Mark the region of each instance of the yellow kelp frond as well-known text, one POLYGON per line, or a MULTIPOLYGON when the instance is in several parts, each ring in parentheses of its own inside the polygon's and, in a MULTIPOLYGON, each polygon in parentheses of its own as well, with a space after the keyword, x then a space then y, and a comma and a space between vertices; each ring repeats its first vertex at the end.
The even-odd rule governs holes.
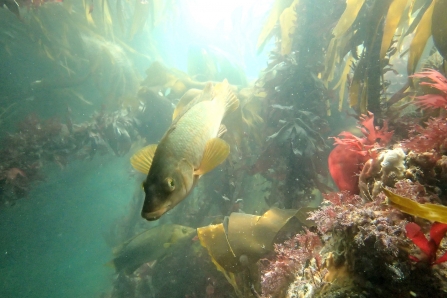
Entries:
POLYGON ((390 205, 394 206, 401 211, 408 214, 426 219, 431 221, 435 221, 443 223, 447 223, 447 206, 440 205, 428 203, 422 204, 416 202, 412 200, 398 195, 384 188, 383 187, 384 194, 388 197, 390 205))
POLYGON ((231 272, 227 272, 214 258, 211 258, 213 263, 216 267, 216 269, 224 275, 226 279, 232 286, 236 293, 237 297, 243 297, 242 293, 241 292, 237 283, 235 274, 231 272))
POLYGON ((410 75, 414 73, 416 69, 418 63, 426 45, 427 41, 431 35, 432 20, 432 16, 434 8, 435 1, 433 1, 422 17, 418 25, 414 36, 411 42, 409 50, 409 55, 407 69, 408 74, 410 75))
POLYGON ((255 262, 263 255, 273 250, 273 243, 278 233, 287 223, 291 218, 295 217, 298 211, 293 209, 284 209, 272 208, 266 212, 261 216, 257 216, 240 213, 232 213, 230 216, 228 226, 228 240, 231 247, 236 256, 247 255, 250 261, 255 262))
POLYGON ((283 11, 288 7, 289 7, 292 2, 292 0, 276 0, 270 12, 270 14, 260 34, 258 39, 257 44, 258 53, 261 52, 265 44, 271 36, 272 31, 275 26, 276 25, 279 18, 283 11))
POLYGON ((242 269, 241 265, 233 252, 228 242, 227 236, 225 232, 223 224, 212 225, 200 228, 197 229, 198 237, 200 241, 202 246, 206 248, 213 261, 220 265, 225 271, 230 272, 237 272, 242 269))
POLYGON ((242 297, 241 293, 237 284, 235 276, 233 272, 238 272, 242 269, 241 265, 229 246, 225 229, 222 223, 221 224, 213 225, 197 229, 198 237, 202 246, 206 248, 210 256, 212 261, 215 265, 217 270, 221 272, 233 287, 238 297, 242 297))
POLYGON ((207 83, 193 80, 189 75, 177 69, 173 68, 168 68, 158 61, 154 61, 149 67, 146 71, 147 76, 142 83, 143 86, 148 87, 153 89, 157 89, 166 94, 165 96, 171 99, 177 99, 182 97, 186 91, 192 88, 204 89, 207 85, 207 83))
POLYGON ((325 58, 325 69, 322 75, 322 79, 324 82, 326 87, 328 86, 328 82, 332 81, 333 79, 336 66, 336 61, 337 63, 339 59, 338 48, 338 41, 336 38, 332 38, 329 44, 325 58))
POLYGON ((358 64, 355 70, 354 74, 349 90, 349 103, 350 107, 354 107, 358 105, 359 99, 360 96, 361 98, 362 93, 366 86, 362 86, 362 79, 364 78, 366 69, 365 68, 365 64, 361 59, 358 64))
POLYGON ((290 7, 286 8, 283 12, 280 17, 281 37, 281 55, 285 55, 290 54, 292 47, 293 39, 293 35, 295 31, 296 27, 297 15, 295 10, 297 3, 298 5, 298 0, 295 0, 290 7))
POLYGON ((114 34, 112 18, 109 5, 108 0, 102 0, 102 5, 101 3, 102 8, 103 18, 103 23, 104 29, 107 35, 113 38, 114 34))
POLYGON ((116 2, 115 9, 117 22, 121 31, 122 34, 124 34, 125 30, 125 15, 123 9, 123 5, 122 1, 125 1, 123 0, 117 0, 116 2))
POLYGON ((91 12, 91 5, 93 5, 89 2, 91 1, 83 0, 83 4, 85 12, 85 16, 88 23, 89 24, 95 26, 94 20, 93 20, 91 12))
POLYGON ((148 1, 135 0, 134 13, 132 20, 132 24, 130 29, 129 38, 131 40, 132 40, 135 34, 141 30, 144 26, 145 25, 150 13, 153 12, 153 1, 150 0, 148 1))
POLYGON ((447 21, 446 17, 447 9, 447 0, 436 0, 434 6, 432 17, 432 25, 431 27, 433 38, 434 43, 439 52, 444 59, 447 60, 447 21))
POLYGON ((413 1, 410 7, 408 18, 409 18, 409 26, 405 32, 404 36, 411 35, 409 34, 415 33, 414 32, 420 21, 432 2, 432 0, 423 0, 421 1, 413 1))
POLYGON ((347 0, 346 3, 347 5, 345 10, 336 26, 333 31, 335 38, 339 38, 347 32, 348 30, 352 25, 357 17, 358 14, 365 1, 366 0, 347 0))
POLYGON ((241 213, 232 213, 228 219, 228 228, 226 231, 224 224, 212 225, 197 229, 199 238, 202 244, 208 251, 211 257, 223 268, 227 271, 235 273, 240 272, 245 267, 238 261, 242 255, 246 256, 250 264, 254 264, 264 255, 273 250, 273 243, 279 232, 290 225, 293 225, 295 229, 303 224, 309 224, 308 220, 301 224, 303 217, 303 210, 285 209, 272 208, 263 215, 259 216, 241 213), (294 223, 290 220, 295 217, 294 223))
POLYGON ((335 37, 331 39, 327 52, 324 63, 325 67, 322 78, 326 85, 333 80, 336 66, 340 61, 341 57, 343 50, 347 47, 351 40, 354 35, 354 31, 352 28, 343 35, 339 37, 335 37))
POLYGON ((381 61, 384 59, 385 55, 391 44, 397 28, 403 15, 408 5, 409 0, 393 0, 388 10, 385 22, 380 53, 380 57, 381 61))
POLYGON ((346 59, 345 66, 338 82, 333 88, 334 90, 338 88, 339 88, 339 106, 338 108, 340 112, 342 109, 346 87, 347 78, 351 68, 353 58, 351 54, 350 53, 346 59))

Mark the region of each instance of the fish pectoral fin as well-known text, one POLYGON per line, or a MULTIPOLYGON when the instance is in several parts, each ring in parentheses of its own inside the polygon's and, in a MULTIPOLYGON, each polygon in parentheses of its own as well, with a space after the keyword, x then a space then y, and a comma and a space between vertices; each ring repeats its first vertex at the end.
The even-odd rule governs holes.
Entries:
POLYGON ((130 159, 131 164, 135 170, 147 175, 151 166, 153 159, 155 151, 156 151, 157 145, 153 144, 154 145, 149 145, 143 148, 134 154, 130 159))
POLYGON ((209 172, 219 165, 228 157, 230 150, 230 146, 223 140, 219 138, 214 138, 209 140, 206 144, 204 153, 202 161, 198 169, 194 171, 194 175, 200 176, 204 174, 209 172))
POLYGON ((220 137, 227 132, 227 129, 225 125, 223 124, 221 124, 219 128, 219 130, 217 136, 217 137, 221 138, 220 137))

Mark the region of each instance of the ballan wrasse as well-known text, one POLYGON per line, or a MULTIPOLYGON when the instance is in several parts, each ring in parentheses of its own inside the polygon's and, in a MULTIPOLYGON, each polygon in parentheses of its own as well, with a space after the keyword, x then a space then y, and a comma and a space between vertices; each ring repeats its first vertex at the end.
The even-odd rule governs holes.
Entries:
POLYGON ((239 105, 239 101, 232 91, 228 82, 224 80, 213 87, 211 83, 207 84, 203 91, 193 90, 188 91, 180 100, 173 114, 173 122, 161 140, 158 145, 150 145, 142 149, 131 158, 131 163, 135 169, 147 175, 146 180, 142 183, 146 195, 141 215, 148 220, 156 220, 187 197, 201 176, 215 168, 226 159, 230 151, 230 146, 223 140, 219 138, 227 129, 221 123, 225 115, 237 109, 239 105))

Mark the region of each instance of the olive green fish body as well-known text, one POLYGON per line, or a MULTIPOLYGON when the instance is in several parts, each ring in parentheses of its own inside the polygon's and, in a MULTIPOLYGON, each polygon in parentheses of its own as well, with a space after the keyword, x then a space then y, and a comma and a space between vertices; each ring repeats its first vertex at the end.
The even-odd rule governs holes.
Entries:
POLYGON ((227 112, 235 110, 239 103, 230 88, 228 82, 221 83, 212 90, 210 85, 204 89, 202 97, 195 98, 189 104, 179 103, 182 109, 174 111, 174 121, 157 146, 151 145, 144 148, 131 158, 132 165, 138 170, 148 175, 143 185, 146 196, 141 215, 148 220, 155 220, 183 200, 191 191, 196 184, 200 176, 208 172, 224 161, 229 153, 229 145, 217 137, 222 131, 221 123, 227 112))
POLYGON ((169 249, 172 249, 179 245, 186 245, 188 240, 190 240, 195 234, 195 229, 175 224, 169 224, 165 225, 161 225, 148 230, 137 235, 122 245, 115 253, 115 258, 111 261, 117 273, 124 271, 129 274, 133 272, 138 268, 145 263, 156 260, 162 257, 167 253, 169 249))
MULTIPOLYGON (((193 107, 170 128, 158 146, 154 159, 153 166, 160 161, 164 166, 168 163, 174 165, 184 159, 187 161, 196 169, 200 166, 207 141, 217 136, 219 128, 225 112, 224 108, 219 102, 213 101, 207 101, 199 103, 193 107)), ((151 170, 155 168, 151 167, 151 170)))

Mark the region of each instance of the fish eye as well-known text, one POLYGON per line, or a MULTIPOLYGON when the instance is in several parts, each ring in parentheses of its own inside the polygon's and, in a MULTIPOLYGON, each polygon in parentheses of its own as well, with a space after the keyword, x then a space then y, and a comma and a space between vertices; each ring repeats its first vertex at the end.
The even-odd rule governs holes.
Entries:
POLYGON ((166 178, 165 181, 165 185, 167 189, 167 190, 172 191, 175 189, 175 184, 173 179, 171 178, 166 178))

